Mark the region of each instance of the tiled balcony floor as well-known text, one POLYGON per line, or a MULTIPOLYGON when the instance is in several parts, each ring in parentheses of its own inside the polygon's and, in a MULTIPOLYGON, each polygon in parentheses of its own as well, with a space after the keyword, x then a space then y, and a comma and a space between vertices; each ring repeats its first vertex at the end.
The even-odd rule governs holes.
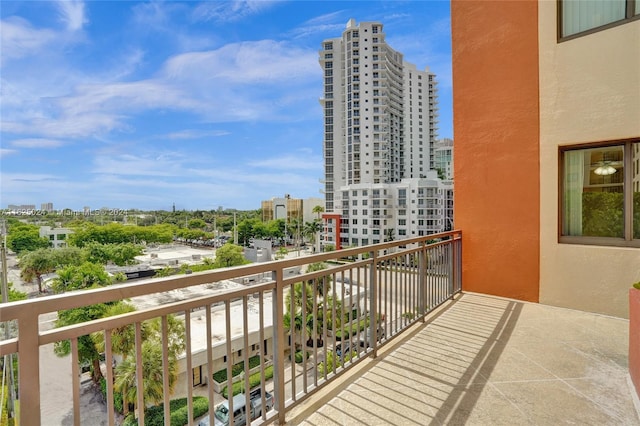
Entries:
POLYGON ((311 426, 338 425, 522 425, 640 425, 637 397, 632 394, 627 365, 628 351, 628 320, 471 293, 466 293, 433 316, 430 322, 416 326, 381 349, 376 360, 362 362, 354 368, 366 372, 360 377, 346 372, 336 385, 321 392, 321 396, 306 401, 295 410, 288 424, 311 426))

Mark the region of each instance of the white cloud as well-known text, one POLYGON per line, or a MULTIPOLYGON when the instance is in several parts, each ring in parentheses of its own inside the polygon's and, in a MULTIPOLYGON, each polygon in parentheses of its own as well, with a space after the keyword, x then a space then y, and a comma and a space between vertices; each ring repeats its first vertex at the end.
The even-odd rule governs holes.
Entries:
POLYGON ((269 9, 282 2, 261 0, 259 1, 235 0, 229 1, 212 1, 204 2, 194 9, 193 13, 194 19, 204 21, 229 22, 235 22, 247 17, 258 14, 265 10, 269 9))
POLYGON ((60 20, 65 24, 68 31, 76 31, 81 30, 88 21, 85 15, 85 4, 83 1, 75 0, 64 0, 56 2, 58 7, 60 20))
POLYGON ((17 150, 8 149, 4 148, 0 148, 0 157, 5 157, 5 156, 17 153, 17 150))
POLYGON ((296 80, 317 80, 318 75, 321 71, 317 62, 317 51, 307 50, 282 42, 270 40, 226 44, 219 49, 210 51, 186 53, 172 57, 166 63, 162 73, 171 79, 180 81, 197 80, 209 85, 216 84, 223 87, 229 83, 246 84, 261 84, 268 82, 290 83, 296 80))
POLYGON ((33 138, 31 139, 19 139, 11 141, 11 145, 16 147, 23 148, 56 148, 64 145, 63 141, 52 139, 43 139, 33 138))
POLYGON ((53 42, 57 36, 56 32, 46 29, 36 29, 32 27, 30 23, 23 19, 18 17, 9 17, 8 19, 0 21, 0 25, 3 29, 0 32, 0 45, 3 47, 0 49, 3 67, 7 58, 19 58, 34 55, 43 48, 53 42))
POLYGON ((225 136, 230 134, 230 132, 222 130, 205 131, 195 130, 182 130, 184 131, 174 132, 167 135, 166 134, 166 138, 171 139, 198 139, 208 137, 216 137, 225 136))

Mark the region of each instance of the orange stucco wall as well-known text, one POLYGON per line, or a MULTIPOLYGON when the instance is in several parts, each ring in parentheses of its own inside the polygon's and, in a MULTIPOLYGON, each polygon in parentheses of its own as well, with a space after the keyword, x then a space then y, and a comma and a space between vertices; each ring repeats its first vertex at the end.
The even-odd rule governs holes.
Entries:
POLYGON ((537 1, 483 1, 451 0, 452 38, 455 178, 455 228, 463 230, 463 290, 472 291, 537 302, 539 295, 539 205, 539 153, 538 10, 537 1))

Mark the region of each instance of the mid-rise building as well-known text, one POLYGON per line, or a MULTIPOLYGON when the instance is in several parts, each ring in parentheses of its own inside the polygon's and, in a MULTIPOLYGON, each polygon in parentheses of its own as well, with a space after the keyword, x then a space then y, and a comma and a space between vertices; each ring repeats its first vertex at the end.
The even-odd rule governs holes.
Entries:
POLYGON ((434 169, 438 171, 439 177, 446 180, 453 180, 453 140, 445 137, 444 139, 438 140, 435 145, 434 156, 434 169))
POLYGON ((324 94, 320 102, 324 111, 325 215, 324 244, 339 248, 348 245, 363 245, 438 232, 449 228, 452 216, 447 216, 447 196, 452 201, 452 183, 440 179, 433 171, 435 167, 435 145, 437 134, 437 83, 434 74, 427 70, 421 71, 414 65, 404 61, 403 54, 395 50, 386 42, 382 24, 378 22, 363 22, 359 24, 351 18, 341 37, 324 40, 319 55, 319 61, 324 73, 324 94), (430 208, 417 208, 418 194, 433 196, 430 208))
POLYGON ((49 202, 45 203, 41 203, 41 210, 45 212, 52 212, 53 210, 53 203, 49 202))
POLYGON ((288 194, 281 198, 275 197, 270 200, 265 200, 261 201, 262 219, 265 222, 276 219, 284 219, 288 221, 294 220, 298 220, 302 223, 311 222, 317 218, 317 214, 313 212, 314 207, 319 206, 324 206, 324 200, 317 198, 300 199, 292 197, 288 194))

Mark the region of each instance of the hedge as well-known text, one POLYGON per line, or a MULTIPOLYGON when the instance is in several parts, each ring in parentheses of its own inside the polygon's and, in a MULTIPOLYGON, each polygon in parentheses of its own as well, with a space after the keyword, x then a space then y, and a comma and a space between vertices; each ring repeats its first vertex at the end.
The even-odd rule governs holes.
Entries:
MULTIPOLYGON (((249 389, 256 387, 261 384, 261 372, 259 371, 249 376, 249 389)), ((240 393, 244 390, 244 380, 234 383, 232 389, 234 396, 240 393)), ((270 380, 273 376, 273 366, 270 366, 264 369, 265 380, 270 380)), ((228 399, 228 385, 222 391, 222 396, 226 399, 228 399)))
MULTIPOLYGON (((170 401, 170 418, 171 426, 184 426, 188 424, 188 413, 187 398, 180 398, 170 401)), ((157 406, 149 407, 145 412, 145 426, 164 426, 164 403, 157 406)), ((208 399, 200 396, 195 396, 193 399, 193 419, 197 418, 207 413, 209 408, 208 399)), ((123 426, 136 426, 138 423, 133 415, 129 415, 123 423, 123 426)))
MULTIPOLYGON (((218 371, 213 374, 213 378, 216 382, 221 383, 227 381, 227 369, 225 368, 218 371)), ((240 362, 235 364, 232 368, 232 376, 235 377, 244 371, 244 362, 240 362)), ((256 367, 260 365, 260 355, 256 355, 249 358, 249 370, 256 367)))
POLYGON ((367 318, 366 320, 362 320, 356 323, 353 323, 350 328, 350 333, 349 331, 349 327, 343 327, 335 332, 335 340, 342 340, 344 334, 348 336, 352 336, 358 333, 358 331, 363 331, 369 325, 369 321, 367 318))

